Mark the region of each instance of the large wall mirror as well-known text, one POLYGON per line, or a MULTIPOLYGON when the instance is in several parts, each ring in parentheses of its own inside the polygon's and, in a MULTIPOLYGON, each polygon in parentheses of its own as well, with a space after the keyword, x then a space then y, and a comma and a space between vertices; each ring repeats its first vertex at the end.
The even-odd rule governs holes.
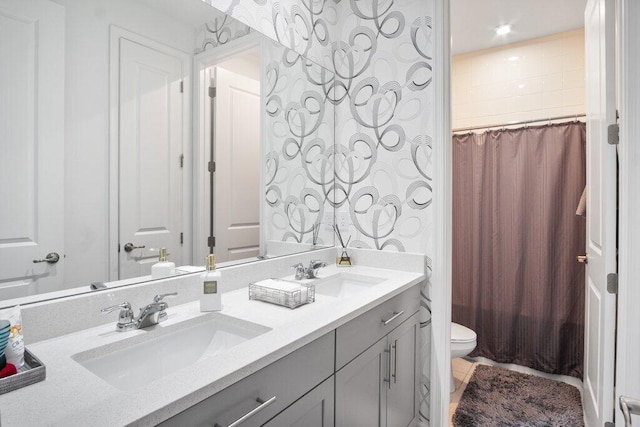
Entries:
POLYGON ((325 95, 335 76, 331 72, 198 0, 0 0, 0 229, 0 301, 36 295, 57 295, 89 291, 91 282, 135 283, 149 279, 150 267, 158 260, 158 248, 167 248, 180 273, 194 271, 208 253, 215 253, 221 266, 333 246, 333 212, 326 209, 334 181, 334 108, 325 95))

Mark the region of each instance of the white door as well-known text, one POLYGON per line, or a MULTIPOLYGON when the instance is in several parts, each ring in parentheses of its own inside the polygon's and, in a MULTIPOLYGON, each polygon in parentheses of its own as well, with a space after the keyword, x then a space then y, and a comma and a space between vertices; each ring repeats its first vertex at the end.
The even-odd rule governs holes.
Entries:
POLYGON ((214 79, 216 87, 215 110, 214 114, 215 128, 214 148, 216 167, 214 178, 214 219, 215 252, 218 261, 228 261, 259 256, 260 224, 260 196, 259 192, 260 180, 260 83, 250 78, 216 66, 214 79))
POLYGON ((119 239, 120 246, 119 261, 119 278, 123 279, 150 274, 150 267, 157 261, 159 248, 164 247, 168 249, 171 259, 177 265, 181 265, 182 199, 183 177, 181 166, 181 157, 183 148, 183 98, 181 88, 183 65, 180 57, 148 47, 121 37, 119 41, 119 239), (127 244, 135 247, 131 251, 127 244))
POLYGON ((63 7, 48 0, 2 0, 0 7, 0 125, 0 300, 62 289, 64 266, 64 181, 64 39, 65 11, 63 7), (57 263, 33 263, 44 258, 49 252, 60 255, 57 263))
POLYGON ((615 295, 607 292, 607 275, 616 272, 616 148, 607 142, 607 126, 616 122, 615 104, 615 31, 614 0, 589 0, 585 12, 586 71, 587 75, 586 95, 587 131, 587 245, 585 327, 584 391, 583 396, 587 426, 603 426, 605 422, 613 421, 614 403, 615 314, 616 306, 615 295))
MULTIPOLYGON (((640 181, 640 123, 637 119, 640 115, 640 104, 636 101, 640 95, 639 77, 640 71, 640 28, 637 24, 640 20, 640 3, 636 0, 624 0, 617 2, 618 32, 620 59, 619 81, 620 141, 618 148, 620 166, 619 211, 619 286, 617 318, 618 322, 616 354, 616 395, 640 400, 640 328, 640 310, 638 309, 640 301, 640 223, 637 216, 640 211, 640 193, 637 188, 640 181)), ((616 415, 616 425, 620 427, 624 426, 623 415, 619 409, 616 415)), ((633 416, 632 426, 640 425, 640 413, 633 416)))

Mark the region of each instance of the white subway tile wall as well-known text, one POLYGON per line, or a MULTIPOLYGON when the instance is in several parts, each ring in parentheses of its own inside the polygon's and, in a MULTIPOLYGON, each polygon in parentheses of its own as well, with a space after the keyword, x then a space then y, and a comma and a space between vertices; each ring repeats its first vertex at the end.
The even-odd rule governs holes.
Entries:
POLYGON ((508 45, 464 54, 453 57, 452 70, 452 94, 453 128, 489 125, 567 115, 585 113, 585 53, 583 28, 508 45))

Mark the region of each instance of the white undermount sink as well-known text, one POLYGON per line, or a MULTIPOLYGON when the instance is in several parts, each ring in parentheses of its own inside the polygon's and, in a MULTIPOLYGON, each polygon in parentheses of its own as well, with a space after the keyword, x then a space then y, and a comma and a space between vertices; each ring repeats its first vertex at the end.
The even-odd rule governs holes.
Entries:
POLYGON ((113 344, 76 354, 72 358, 88 370, 112 385, 124 391, 135 389, 145 385, 177 370, 193 364, 205 356, 221 352, 267 332, 270 328, 230 317, 218 313, 200 317, 165 327, 159 326, 147 334, 135 336, 113 344))
POLYGON ((324 278, 320 278, 307 283, 315 285, 315 292, 318 294, 336 298, 346 298, 357 294, 381 283, 387 279, 378 277, 347 273, 340 273, 324 278))

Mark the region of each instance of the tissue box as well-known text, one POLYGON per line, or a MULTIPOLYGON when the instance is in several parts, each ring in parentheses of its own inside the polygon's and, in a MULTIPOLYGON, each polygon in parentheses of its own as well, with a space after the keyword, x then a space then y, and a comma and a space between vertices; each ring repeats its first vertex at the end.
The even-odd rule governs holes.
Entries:
POLYGON ((313 285, 278 279, 269 279, 254 283, 249 284, 249 299, 254 300, 258 300, 287 307, 292 309, 304 304, 310 303, 315 301, 315 286, 313 285))

